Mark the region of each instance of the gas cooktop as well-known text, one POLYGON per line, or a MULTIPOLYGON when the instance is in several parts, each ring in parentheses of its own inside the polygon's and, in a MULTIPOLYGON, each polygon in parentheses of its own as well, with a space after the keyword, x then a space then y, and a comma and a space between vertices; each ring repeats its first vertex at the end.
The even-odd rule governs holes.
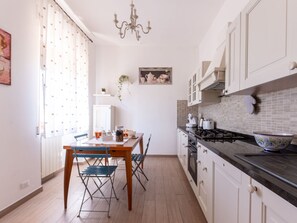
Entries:
POLYGON ((219 141, 223 142, 225 141, 232 142, 239 139, 243 139, 245 138, 243 135, 229 131, 220 129, 213 129, 207 130, 198 128, 198 129, 193 132, 195 136, 199 139, 207 141, 219 141))

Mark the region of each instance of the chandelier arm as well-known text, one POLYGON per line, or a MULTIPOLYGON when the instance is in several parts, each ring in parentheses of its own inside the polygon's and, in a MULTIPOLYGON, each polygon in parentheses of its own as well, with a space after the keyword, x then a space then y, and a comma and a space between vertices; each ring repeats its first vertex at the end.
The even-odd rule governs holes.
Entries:
POLYGON ((125 38, 127 30, 129 30, 129 26, 127 24, 123 32, 120 32, 120 36, 122 39, 125 38))
POLYGON ((151 28, 149 27, 148 26, 147 31, 144 31, 144 29, 142 25, 141 24, 137 24, 136 28, 141 28, 141 29, 144 34, 148 34, 149 33, 151 28))
POLYGON ((115 23, 116 28, 120 29, 120 30, 125 26, 123 25, 129 26, 129 24, 125 21, 123 21, 120 26, 116 25, 119 23, 115 23))

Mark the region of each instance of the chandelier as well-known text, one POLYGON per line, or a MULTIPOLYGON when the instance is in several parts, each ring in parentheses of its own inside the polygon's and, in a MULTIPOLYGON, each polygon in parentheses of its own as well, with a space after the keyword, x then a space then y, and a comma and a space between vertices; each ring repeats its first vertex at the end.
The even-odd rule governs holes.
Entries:
POLYGON ((120 30, 119 34, 122 39, 126 36, 126 32, 131 29, 131 33, 135 32, 136 38, 139 42, 140 36, 140 31, 145 34, 148 34, 151 29, 150 25, 150 21, 148 21, 148 26, 146 27, 147 31, 146 32, 141 24, 137 24, 138 15, 136 13, 136 9, 134 3, 133 5, 133 0, 132 1, 130 6, 131 6, 130 22, 124 21, 120 24, 122 25, 118 25, 119 21, 117 19, 117 14, 114 14, 114 18, 115 26, 120 30))

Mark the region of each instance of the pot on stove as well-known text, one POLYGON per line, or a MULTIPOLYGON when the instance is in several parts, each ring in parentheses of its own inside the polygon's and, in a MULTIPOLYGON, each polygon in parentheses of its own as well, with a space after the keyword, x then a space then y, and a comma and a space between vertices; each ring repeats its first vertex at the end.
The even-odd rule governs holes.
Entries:
POLYGON ((207 119, 203 121, 203 129, 209 130, 210 129, 214 129, 214 121, 210 119, 207 119))

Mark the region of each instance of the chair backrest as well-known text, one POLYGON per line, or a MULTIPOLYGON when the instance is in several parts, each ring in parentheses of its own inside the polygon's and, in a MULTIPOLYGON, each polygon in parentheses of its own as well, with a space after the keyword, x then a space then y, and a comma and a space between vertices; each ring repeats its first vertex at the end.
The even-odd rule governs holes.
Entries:
POLYGON ((148 140, 144 154, 144 158, 146 156, 149 146, 151 138, 152 135, 150 133, 150 136, 148 140))
POLYGON ((87 133, 83 133, 85 134, 82 134, 74 136, 75 140, 77 141, 88 138, 88 134, 87 133))
POLYGON ((71 146, 71 148, 74 152, 73 155, 76 160, 79 158, 109 158, 110 154, 109 153, 110 148, 108 147, 103 147, 85 146, 71 146), (101 153, 96 154, 92 153, 88 153, 87 151, 101 151, 101 153))
MULTIPOLYGON (((83 158, 87 159, 89 158, 93 158, 97 159, 97 158, 101 159, 104 158, 108 159, 110 156, 109 152, 110 148, 108 147, 104 147, 86 146, 71 146, 71 149, 74 151, 73 156, 76 159, 77 163, 76 161, 78 171, 80 174, 80 166, 78 160, 78 158, 83 158), (102 153, 92 153, 92 150, 93 151, 99 151, 102 153), (88 151, 91 152, 91 153, 88 153, 88 151)), ((109 162, 107 162, 106 165, 109 169, 109 162)))

